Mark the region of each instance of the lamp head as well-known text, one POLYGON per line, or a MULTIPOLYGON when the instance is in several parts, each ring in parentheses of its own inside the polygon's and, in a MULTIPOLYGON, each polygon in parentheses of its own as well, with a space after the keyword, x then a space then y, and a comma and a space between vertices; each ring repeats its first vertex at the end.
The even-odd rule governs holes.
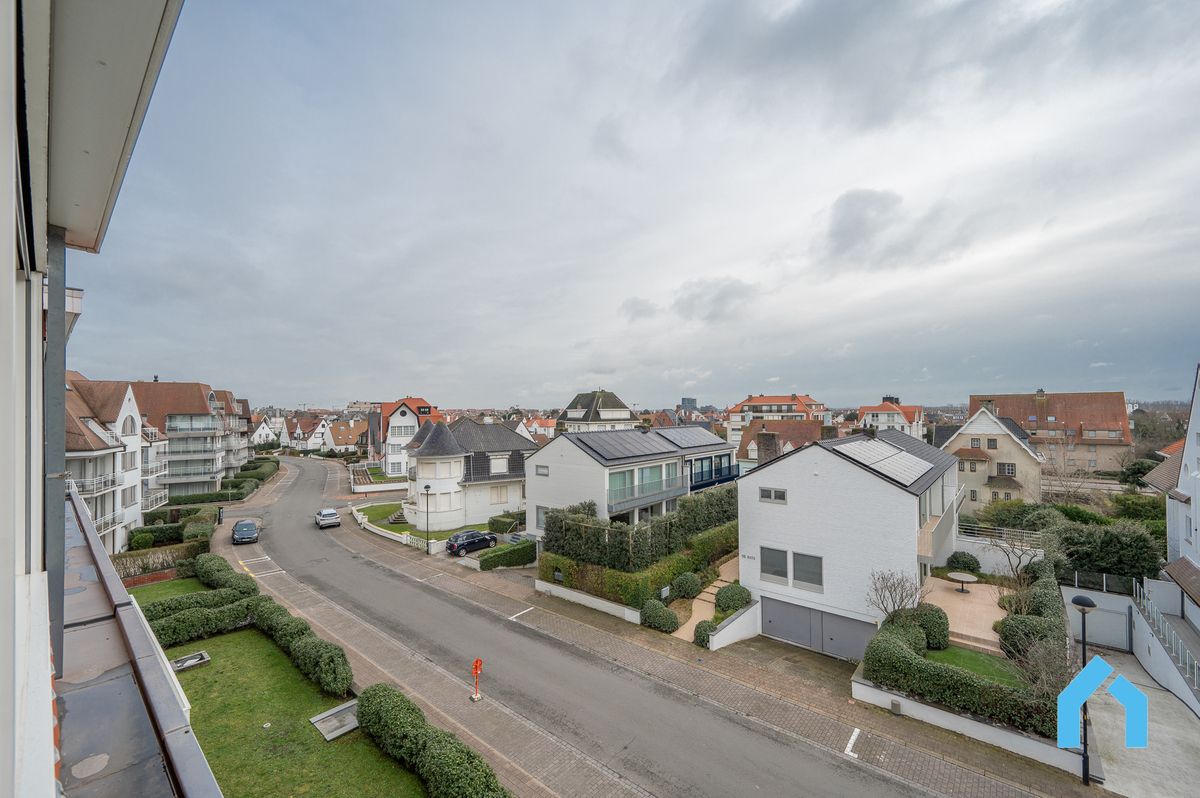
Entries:
POLYGON ((1070 600, 1072 604, 1080 613, 1085 615, 1095 609, 1097 605, 1090 597, 1083 595, 1077 595, 1070 600))
POLYGON ((425 484, 427 485, 424 485, 424 491, 428 492, 429 491, 431 490, 431 486, 429 484, 425 484))

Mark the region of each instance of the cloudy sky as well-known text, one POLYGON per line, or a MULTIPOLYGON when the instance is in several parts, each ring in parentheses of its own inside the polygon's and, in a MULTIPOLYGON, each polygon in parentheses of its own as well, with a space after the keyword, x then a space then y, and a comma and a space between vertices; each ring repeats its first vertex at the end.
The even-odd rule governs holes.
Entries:
POLYGON ((101 255, 73 255, 69 282, 86 290, 85 312, 71 340, 70 364, 92 377, 196 379, 233 390, 255 403, 330 405, 419 394, 443 406, 560 406, 577 391, 604 386, 641 407, 673 405, 682 394, 723 406, 754 392, 807 392, 835 406, 874 401, 885 392, 923 403, 963 402, 971 391, 1123 389, 1132 398, 1187 398, 1200 347, 1200 7, 1199 3, 777 2, 250 3, 210 0, 185 5, 101 255))

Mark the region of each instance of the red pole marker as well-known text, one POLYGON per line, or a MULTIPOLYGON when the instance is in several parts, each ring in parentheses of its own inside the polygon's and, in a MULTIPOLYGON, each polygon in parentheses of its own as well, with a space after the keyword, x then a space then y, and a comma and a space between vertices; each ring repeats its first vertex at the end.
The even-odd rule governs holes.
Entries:
POLYGON ((473 663, 472 668, 472 674, 474 678, 475 687, 473 695, 469 698, 473 702, 477 702, 481 700, 481 696, 479 692, 479 675, 481 674, 483 667, 483 662, 481 658, 476 658, 473 663))

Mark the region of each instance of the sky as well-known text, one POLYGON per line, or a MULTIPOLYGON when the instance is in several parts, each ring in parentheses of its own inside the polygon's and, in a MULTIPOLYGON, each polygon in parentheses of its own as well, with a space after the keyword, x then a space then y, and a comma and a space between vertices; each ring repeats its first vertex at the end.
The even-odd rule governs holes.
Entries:
POLYGON ((68 283, 85 289, 84 312, 69 342, 69 365, 92 378, 201 380, 263 406, 332 406, 418 395, 442 407, 562 407, 575 393, 603 386, 639 408, 674 406, 682 395, 725 407, 752 393, 808 393, 834 407, 876 402, 883 393, 926 404, 963 403, 971 392, 1123 390, 1130 399, 1188 399, 1200 347, 1200 3, 1058 2, 546 2, 346 3, 205 1, 184 4, 101 254, 70 254, 68 283))

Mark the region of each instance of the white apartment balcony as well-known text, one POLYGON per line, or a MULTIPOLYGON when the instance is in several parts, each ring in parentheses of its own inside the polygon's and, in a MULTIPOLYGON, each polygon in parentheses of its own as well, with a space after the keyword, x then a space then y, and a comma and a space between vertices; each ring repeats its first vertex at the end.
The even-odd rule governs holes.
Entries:
POLYGON ((609 513, 620 513, 634 508, 687 494, 687 487, 681 474, 661 480, 637 484, 622 488, 607 490, 607 503, 609 513))
POLYGON ((159 489, 143 495, 141 502, 141 508, 143 512, 152 510, 164 505, 168 502, 168 491, 165 489, 159 489))
POLYGON ((101 535, 117 527, 124 522, 125 516, 124 510, 120 510, 95 519, 94 524, 97 533, 101 535))
POLYGON ((220 443, 200 443, 191 441, 179 445, 169 444, 166 455, 169 460, 194 458, 207 456, 211 459, 214 454, 224 451, 224 446, 220 443))
POLYGON ((214 480, 224 476, 224 465, 218 462, 205 465, 178 467, 168 467, 167 472, 160 476, 160 481, 167 482, 190 482, 214 480))
POLYGON ((73 479, 68 480, 73 483, 76 491, 82 496, 92 496, 115 489, 120 483, 120 475, 116 473, 110 473, 89 478, 73 479))
POLYGON ((151 441, 151 442, 160 440, 163 437, 157 428, 148 425, 143 427, 143 435, 147 441, 151 441))
POLYGON ((166 471, 168 465, 163 461, 143 461, 141 465, 141 475, 144 479, 159 475, 166 471))
POLYGON ((166 431, 170 437, 188 435, 215 435, 223 433, 223 425, 215 419, 196 422, 177 420, 169 420, 166 424, 166 431))

